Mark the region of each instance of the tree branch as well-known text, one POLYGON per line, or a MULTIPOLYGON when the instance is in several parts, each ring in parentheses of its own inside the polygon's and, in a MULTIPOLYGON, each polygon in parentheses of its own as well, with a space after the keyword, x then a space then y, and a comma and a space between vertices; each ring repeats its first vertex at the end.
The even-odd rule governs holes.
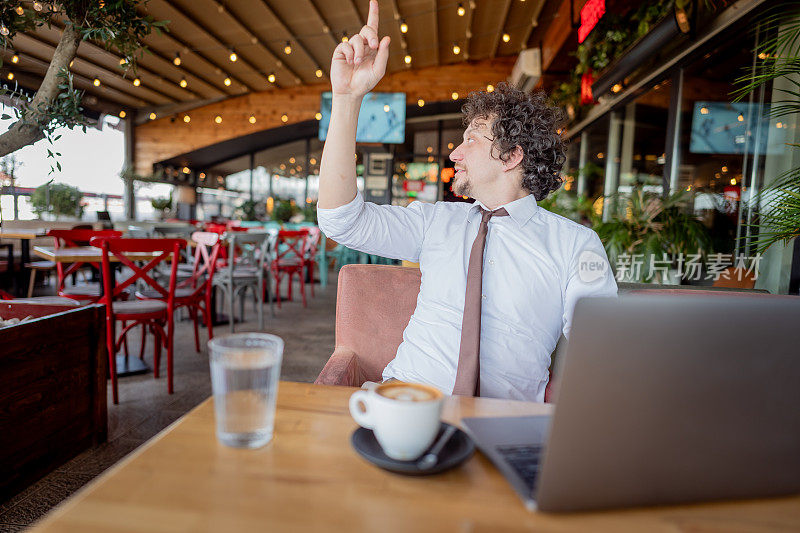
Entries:
POLYGON ((43 130, 51 120, 46 111, 59 94, 59 73, 64 69, 68 70, 70 62, 74 59, 79 45, 82 39, 80 34, 70 21, 65 27, 46 73, 38 90, 30 103, 26 104, 28 108, 28 113, 10 127, 8 131, 0 135, 0 157, 8 154, 44 138, 43 130))

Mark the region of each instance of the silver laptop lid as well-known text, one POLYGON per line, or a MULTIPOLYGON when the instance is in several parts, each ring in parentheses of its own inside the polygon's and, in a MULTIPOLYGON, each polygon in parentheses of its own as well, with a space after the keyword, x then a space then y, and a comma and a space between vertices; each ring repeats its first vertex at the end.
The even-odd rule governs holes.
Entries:
POLYGON ((585 299, 577 304, 571 338, 557 373, 560 383, 550 436, 535 497, 541 511, 563 511, 747 497, 759 497, 800 492, 800 299, 786 297, 633 295, 615 299, 585 299))

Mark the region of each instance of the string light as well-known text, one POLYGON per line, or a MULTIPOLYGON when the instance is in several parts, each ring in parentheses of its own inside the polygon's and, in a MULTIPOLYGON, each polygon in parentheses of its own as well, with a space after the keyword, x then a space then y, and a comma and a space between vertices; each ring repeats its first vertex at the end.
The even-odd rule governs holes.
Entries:
POLYGON ((322 117, 322 114, 320 112, 316 112, 315 115, 315 119, 318 121, 320 121, 322 117))
POLYGON ((149 119, 151 120, 155 120, 157 117, 156 113, 155 112, 151 112, 149 115, 149 119))
POLYGON ((230 86, 232 82, 230 78, 226 76, 223 83, 224 83, 225 86, 230 86))
POLYGON ((176 52, 173 60, 173 64, 176 66, 180 66, 182 62, 179 52, 176 52))
POLYGON ((19 15, 21 16, 24 14, 24 10, 22 6, 20 5, 19 5, 15 8, 15 12, 19 15))
POLYGON ((281 117, 282 122, 286 123, 287 121, 288 123, 288 116, 285 114, 284 113, 281 117))
POLYGON ((321 69, 317 69, 315 72, 315 76, 318 78, 321 78, 323 75, 323 73, 321 69))
POLYGON ((401 19, 400 29, 401 33, 405 34, 406 33, 408 32, 408 26, 404 19, 402 21, 401 19))
POLYGON ((424 99, 418 99, 417 104, 419 107, 423 107, 425 104, 425 103, 424 99))
POLYGON ((42 11, 43 7, 41 2, 35 1, 34 0, 33 5, 34 10, 38 12, 42 11))
POLYGON ((457 12, 458 16, 462 17, 465 15, 466 11, 462 3, 459 3, 458 5, 457 12))
POLYGON ((309 159, 309 163, 312 165, 315 165, 317 163, 316 159, 312 157, 312 158, 309 159))
POLYGON ((289 163, 291 164, 295 164, 296 160, 293 156, 289 158, 289 163))
POLYGON ((138 87, 141 85, 141 81, 138 77, 133 80, 133 85, 137 87, 138 87))
POLYGON ((457 92, 453 92, 451 95, 451 97, 453 100, 457 100, 459 98, 459 94, 457 92))
POLYGON ((701 107, 700 112, 700 113, 704 115, 709 114, 709 109, 706 107, 701 107))
POLYGON ((121 110, 118 115, 120 119, 124 119, 127 115, 125 111, 123 110, 121 110))
POLYGON ((276 77, 274 73, 270 73, 268 76, 268 79, 269 83, 275 83, 276 79, 276 77))
POLYGON ((222 117, 219 115, 217 115, 216 117, 215 115, 214 122, 217 124, 221 124, 222 120, 222 117))
POLYGON ((14 74, 13 72, 9 72, 7 76, 8 81, 9 80, 13 80, 14 78, 14 74))
POLYGON ((11 62, 15 64, 17 64, 19 61, 19 55, 16 53, 14 53, 11 59, 11 62))
POLYGON ((119 59, 119 64, 120 66, 124 66, 127 62, 127 59, 123 57, 119 59))
POLYGON ((743 114, 740 113, 737 118, 737 119, 739 122, 743 122, 744 121, 744 117, 743 114))
POLYGON ((405 55, 404 60, 405 64, 409 65, 411 63, 412 59, 411 55, 405 55))
POLYGON ((189 123, 191 121, 191 117, 189 115, 185 115, 183 118, 183 120, 185 123, 189 123))
POLYGON ((1 24, 3 25, 0 25, 0 34, 4 36, 8 36, 10 32, 6 25, 5 24, 1 24))
POLYGON ((617 83, 612 86, 612 92, 617 93, 621 91, 622 89, 622 85, 619 83, 617 83))
POLYGON ((95 87, 99 87, 101 84, 101 82, 99 78, 94 78, 93 83, 93 84, 95 87))
POLYGON ((494 87, 492 84, 488 84, 486 88, 486 91, 490 93, 494 91, 495 88, 494 87))
POLYGON ((182 170, 184 174, 189 174, 191 172, 189 168, 184 166, 182 170))
POLYGON ((387 112, 387 114, 390 110, 390 106, 387 104, 386 103, 383 107, 384 112, 387 112))
POLYGON ((286 55, 290 55, 292 52, 292 48, 290 42, 291 41, 286 41, 285 47, 284 48, 284 52, 286 55))
POLYGON ((453 46, 452 50, 454 55, 456 55, 460 54, 461 50, 459 45, 456 43, 454 43, 453 46))
POLYGON ((253 115, 251 115, 248 120, 250 124, 255 124, 256 122, 256 117, 253 115))
POLYGON ((349 39, 347 35, 346 32, 343 31, 342 37, 341 40, 344 44, 345 43, 349 41, 349 39))
POLYGON ((238 57, 232 47, 230 50, 229 56, 229 60, 232 62, 236 62, 238 59, 238 57))
POLYGON ((508 33, 504 33, 502 36, 502 38, 503 42, 507 43, 509 42, 511 38, 509 34, 508 33))
POLYGON ((185 88, 187 87, 188 83, 186 79, 184 78, 182 78, 179 83, 180 87, 185 88))

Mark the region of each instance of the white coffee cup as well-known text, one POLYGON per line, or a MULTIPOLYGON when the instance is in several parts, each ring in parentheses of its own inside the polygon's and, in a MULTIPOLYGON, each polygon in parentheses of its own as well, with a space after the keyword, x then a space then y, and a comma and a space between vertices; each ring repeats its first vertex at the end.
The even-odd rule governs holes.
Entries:
POLYGON ((351 415, 359 425, 372 430, 378 442, 387 456, 396 460, 410 461, 418 458, 429 448, 439 431, 443 394, 437 389, 427 385, 399 382, 393 382, 378 385, 369 390, 359 390, 350 397, 349 406, 351 415))

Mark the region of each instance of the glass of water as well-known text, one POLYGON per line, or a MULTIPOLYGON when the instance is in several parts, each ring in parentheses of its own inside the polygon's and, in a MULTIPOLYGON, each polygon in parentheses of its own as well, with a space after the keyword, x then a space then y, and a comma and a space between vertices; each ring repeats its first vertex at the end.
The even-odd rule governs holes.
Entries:
POLYGON ((272 439, 280 368, 284 346, 283 340, 275 335, 260 333, 242 333, 216 337, 209 341, 209 354, 216 420, 217 436, 221 443, 238 448, 257 448, 265 445, 272 439))

